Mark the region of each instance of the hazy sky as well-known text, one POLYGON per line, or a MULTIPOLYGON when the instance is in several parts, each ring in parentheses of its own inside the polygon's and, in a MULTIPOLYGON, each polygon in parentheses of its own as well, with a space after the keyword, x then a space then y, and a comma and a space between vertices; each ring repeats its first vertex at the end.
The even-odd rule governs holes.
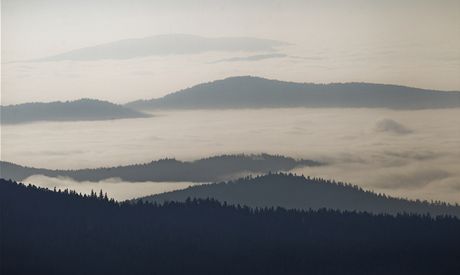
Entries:
POLYGON ((199 83, 236 75, 251 75, 303 82, 342 82, 357 81, 391 83, 446 90, 460 90, 460 0, 431 1, 417 0, 364 1, 360 0, 302 1, 287 0, 231 1, 149 1, 135 0, 131 1, 103 0, 96 1, 34 0, 2 0, 2 105, 31 101, 50 101, 89 97, 109 100, 122 103, 140 98, 153 98, 199 83), (30 60, 56 55, 77 49, 127 39, 179 33, 209 37, 251 37, 277 40, 290 43, 273 51, 263 50, 249 52, 243 49, 239 51, 213 50, 195 53, 143 56, 139 58, 75 61, 31 62, 30 60))

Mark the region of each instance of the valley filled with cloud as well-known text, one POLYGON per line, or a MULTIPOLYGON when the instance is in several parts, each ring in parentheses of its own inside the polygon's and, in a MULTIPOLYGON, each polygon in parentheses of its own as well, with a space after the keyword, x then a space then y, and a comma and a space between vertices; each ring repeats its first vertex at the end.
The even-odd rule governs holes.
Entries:
MULTIPOLYGON (((297 173, 349 182, 379 192, 402 197, 459 202, 460 186, 460 173, 458 166, 460 159, 460 113, 458 109, 403 111, 379 109, 310 109, 302 108, 276 109, 239 110, 173 111, 154 112, 154 117, 108 121, 77 122, 46 122, 21 125, 2 125, 2 134, 5 138, 2 150, 3 160, 33 167, 59 169, 95 168, 148 162, 163 158, 176 158, 180 160, 193 160, 209 156, 231 153, 268 153, 315 160, 325 162, 324 166, 298 168, 293 170, 297 173)), ((41 178, 38 182, 45 184, 45 180, 41 178)), ((129 188, 135 188, 134 182, 129 188)), ((95 184, 94 189, 100 189, 95 184)))

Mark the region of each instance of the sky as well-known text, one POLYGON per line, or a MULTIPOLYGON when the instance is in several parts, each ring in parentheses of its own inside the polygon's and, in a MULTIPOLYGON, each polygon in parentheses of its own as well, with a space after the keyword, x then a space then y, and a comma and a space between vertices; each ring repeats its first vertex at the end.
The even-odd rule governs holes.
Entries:
MULTIPOLYGON (((36 101, 45 102, 89 97, 123 103, 143 98, 155 98, 200 83, 237 75, 252 75, 289 81, 322 83, 355 81, 397 84, 441 90, 460 90, 460 1, 393 0, 385 1, 364 0, 297 1, 293 0, 219 1, 153 1, 135 0, 131 1, 105 0, 93 1, 41 0, 3 0, 1 24, 2 105, 36 101), (199 51, 167 52, 161 51, 136 57, 122 58, 96 58, 88 60, 52 60, 47 58, 83 48, 130 39, 155 37, 173 34, 186 34, 208 39, 197 43, 203 48, 199 51), (209 47, 210 39, 226 39, 236 37, 266 39, 284 42, 281 46, 250 49, 244 45, 232 50, 224 47, 209 47)), ((185 42, 180 44, 185 49, 193 48, 192 42, 185 42)))

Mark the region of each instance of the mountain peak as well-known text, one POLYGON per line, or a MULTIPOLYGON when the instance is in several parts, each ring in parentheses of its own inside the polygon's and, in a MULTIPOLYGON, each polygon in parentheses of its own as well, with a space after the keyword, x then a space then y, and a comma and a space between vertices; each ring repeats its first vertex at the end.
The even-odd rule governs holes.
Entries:
POLYGON ((243 205, 260 208, 271 207, 281 207, 291 209, 302 209, 306 210, 327 208, 334 209, 382 214, 411 213, 439 215, 452 215, 460 217, 460 206, 434 204, 426 202, 414 201, 390 197, 363 190, 359 187, 350 184, 323 179, 301 176, 290 173, 270 173, 261 176, 241 178, 237 180, 190 187, 189 188, 141 198, 141 200, 160 203, 167 201, 184 201, 188 198, 210 198, 233 205, 243 205))
POLYGON ((219 109, 242 108, 284 108, 295 107, 318 108, 370 108, 409 109, 460 108, 460 92, 445 92, 421 89, 395 85, 364 83, 337 83, 327 84, 299 83, 273 80, 255 76, 245 75, 247 76, 235 76, 193 86, 157 99, 135 101, 125 105, 139 110, 150 109, 219 109))
POLYGON ((149 117, 150 115, 131 109, 127 107, 100 100, 87 98, 67 101, 57 101, 45 103, 38 103, 38 102, 4 106, 1 106, 1 124, 11 124, 26 123, 40 121, 68 121, 101 120, 106 120, 128 118, 138 118, 149 117))

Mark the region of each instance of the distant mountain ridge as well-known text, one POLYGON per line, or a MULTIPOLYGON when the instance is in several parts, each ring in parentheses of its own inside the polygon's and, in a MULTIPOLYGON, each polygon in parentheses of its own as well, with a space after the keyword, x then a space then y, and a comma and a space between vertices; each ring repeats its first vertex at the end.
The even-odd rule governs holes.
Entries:
POLYGON ((121 105, 94 99, 83 99, 72 101, 59 101, 44 103, 27 103, 15 105, 0 106, 1 124, 16 124, 43 121, 88 121, 151 117, 143 110, 208 109, 271 108, 290 108, 294 107, 317 108, 384 108, 406 110, 452 108, 460 108, 460 92, 456 91, 449 92, 414 88, 394 85, 363 83, 344 83, 324 84, 298 83, 266 79, 258 77, 246 76, 237 76, 198 85, 172 93, 160 98, 147 100, 138 100, 121 105))
POLYGON ((395 198, 374 193, 349 184, 316 178, 297 176, 290 174, 271 174, 263 176, 243 178, 233 181, 189 187, 185 189, 145 197, 138 200, 161 203, 168 201, 176 201, 183 202, 188 198, 205 199, 210 198, 233 205, 243 205, 260 208, 271 207, 280 207, 291 209, 315 210, 324 208, 345 211, 356 211, 383 214, 412 213, 438 215, 450 215, 460 217, 460 206, 443 203, 432 203, 395 198))
POLYGON ((60 101, 45 103, 27 103, 15 105, 0 106, 1 124, 15 124, 42 121, 82 121, 105 120, 129 118, 141 118, 150 117, 150 115, 119 105, 104 101, 92 99, 80 99, 80 100, 60 102, 60 101))
POLYGON ((289 171, 297 167, 306 166, 315 166, 323 164, 316 161, 303 159, 297 160, 293 158, 276 155, 263 154, 249 155, 240 154, 242 155, 223 155, 206 158, 188 162, 174 159, 162 159, 148 163, 114 167, 89 169, 69 170, 54 170, 26 167, 7 162, 0 161, 0 177, 17 181, 21 181, 33 175, 42 175, 50 177, 68 177, 77 181, 99 181, 111 178, 119 178, 124 181, 178 181, 207 182, 223 180, 235 178, 252 173, 267 173, 270 171, 289 171))
POLYGON ((460 92, 445 92, 394 85, 362 83, 345 83, 323 84, 300 83, 281 81, 249 76, 238 76, 201 84, 173 93, 157 99, 135 101, 124 105, 131 108, 141 110, 166 109, 209 109, 232 108, 259 108, 290 107, 329 108, 375 108, 408 109, 455 108, 460 107, 460 92))
POLYGON ((187 54, 198 54, 212 51, 225 52, 271 52, 282 46, 288 45, 288 43, 275 40, 250 37, 204 37, 195 35, 183 34, 164 34, 140 38, 125 39, 77 49, 56 55, 46 57, 41 59, 32 60, 36 62, 42 62, 70 60, 86 61, 111 59, 112 60, 121 60, 154 56, 182 55, 187 54))

